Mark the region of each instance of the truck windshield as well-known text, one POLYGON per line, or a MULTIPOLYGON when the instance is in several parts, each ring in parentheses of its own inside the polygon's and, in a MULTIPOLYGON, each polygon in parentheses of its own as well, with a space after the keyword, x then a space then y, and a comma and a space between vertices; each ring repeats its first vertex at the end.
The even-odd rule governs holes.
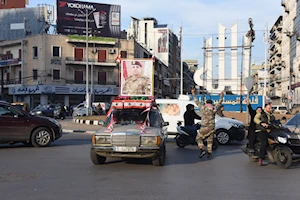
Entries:
MULTIPOLYGON (((144 109, 126 109, 120 110, 122 109, 118 109, 113 112, 113 115, 116 122, 116 124, 128 125, 129 124, 141 124, 145 121, 147 114, 147 112, 143 113, 144 109)), ((157 115, 153 112, 150 112, 149 119, 150 117, 150 126, 156 126, 158 119, 157 115)), ((106 122, 106 126, 110 123, 111 117, 108 117, 106 122)))

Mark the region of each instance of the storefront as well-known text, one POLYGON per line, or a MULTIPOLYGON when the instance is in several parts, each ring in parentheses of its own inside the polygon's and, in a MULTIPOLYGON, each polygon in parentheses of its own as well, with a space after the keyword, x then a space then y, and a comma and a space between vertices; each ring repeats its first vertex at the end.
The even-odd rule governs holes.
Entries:
MULTIPOLYGON (((21 86, 9 87, 8 94, 13 97, 13 102, 25 102, 29 104, 31 109, 40 104, 59 103, 69 106, 72 105, 76 105, 81 102, 85 101, 86 90, 86 86, 67 86, 45 85, 34 85, 30 86, 21 86)), ((118 91, 119 91, 118 87, 114 86, 94 86, 94 101, 101 101, 110 102, 112 98, 118 95, 118 91)))

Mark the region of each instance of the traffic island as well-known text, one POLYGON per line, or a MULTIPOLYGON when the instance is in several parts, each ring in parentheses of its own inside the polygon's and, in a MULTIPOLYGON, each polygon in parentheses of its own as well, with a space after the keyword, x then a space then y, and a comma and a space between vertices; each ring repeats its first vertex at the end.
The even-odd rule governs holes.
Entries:
POLYGON ((76 123, 90 125, 99 125, 103 126, 105 122, 106 118, 105 114, 100 116, 87 116, 77 117, 73 118, 73 122, 76 123))

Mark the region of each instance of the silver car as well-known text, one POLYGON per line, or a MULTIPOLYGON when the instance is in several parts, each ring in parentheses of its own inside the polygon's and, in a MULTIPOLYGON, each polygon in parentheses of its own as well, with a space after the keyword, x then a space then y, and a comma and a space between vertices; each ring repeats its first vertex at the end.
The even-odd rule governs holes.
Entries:
POLYGON ((153 165, 157 166, 161 166, 165 163, 167 130, 168 122, 164 122, 160 112, 157 108, 152 107, 148 114, 144 109, 135 108, 125 109, 115 109, 109 117, 107 118, 106 125, 98 131, 95 134, 92 138, 92 145, 90 154, 92 162, 96 165, 105 163, 107 157, 132 158, 147 158, 152 160, 153 165), (148 118, 149 126, 145 126, 148 118), (113 115, 114 120, 111 119, 113 115), (114 121, 114 123, 110 122, 114 121))

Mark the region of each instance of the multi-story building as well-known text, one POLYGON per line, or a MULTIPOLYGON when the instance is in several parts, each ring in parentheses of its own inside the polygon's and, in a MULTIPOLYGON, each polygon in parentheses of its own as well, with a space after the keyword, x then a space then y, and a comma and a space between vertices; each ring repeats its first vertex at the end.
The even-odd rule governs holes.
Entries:
MULTIPOLYGON (((252 95, 253 94, 263 95, 264 93, 264 89, 266 89, 266 93, 268 93, 268 85, 270 78, 268 74, 268 70, 267 71, 263 70, 265 69, 265 65, 264 63, 260 65, 252 64, 250 69, 250 73, 251 77, 253 77, 255 81, 252 91, 252 95), (266 87, 264 87, 264 83, 266 80, 266 87)), ((268 69, 268 65, 267 64, 267 69, 268 69)))
POLYGON ((190 94, 192 89, 195 88, 195 83, 193 77, 194 72, 190 70, 190 66, 185 62, 183 62, 183 72, 184 70, 183 79, 183 94, 190 94))
MULTIPOLYGON (((8 101, 24 101, 28 103, 33 107, 39 104, 56 103, 62 103, 66 105, 75 105, 85 100, 86 88, 86 64, 87 58, 85 53, 86 47, 86 42, 85 37, 77 36, 54 35, 46 34, 38 34, 40 35, 31 36, 18 40, 1 42, 0 47, 1 59, 0 64, 3 70, 3 93, 8 101)), ((90 37, 89 41, 88 54, 89 74, 91 73, 89 81, 94 87, 89 91, 93 91, 94 101, 104 101, 108 102, 119 93, 119 82, 120 72, 119 67, 115 59, 119 53, 122 58, 126 58, 130 59, 137 58, 150 58, 152 54, 134 40, 94 37, 90 37)), ((164 97, 168 95, 168 80, 163 80, 163 74, 167 73, 167 67, 160 61, 156 58, 155 63, 155 97, 164 97)))
POLYGON ((188 66, 189 70, 194 73, 198 68, 199 65, 198 60, 183 60, 183 62, 185 62, 188 66))
MULTIPOLYGON (((284 17, 280 16, 272 27, 270 31, 270 38, 269 43, 270 41, 269 54, 269 72, 270 76, 269 87, 268 97, 274 102, 272 103, 278 105, 282 104, 282 84, 283 80, 282 71, 283 66, 282 63, 282 38, 283 18, 284 17)), ((286 37, 285 40, 286 42, 286 37)))
POLYGON ((167 66, 167 70, 162 74, 165 83, 169 84, 169 87, 166 88, 169 94, 168 96, 171 98, 177 98, 179 93, 180 65, 181 59, 180 50, 180 46, 178 38, 171 30, 166 24, 159 24, 155 18, 147 18, 137 19, 132 17, 131 25, 128 31, 128 39, 134 39, 145 48, 154 54, 161 62, 167 66))
MULTIPOLYGON (((291 99, 298 99, 292 97, 292 88, 290 87, 292 84, 293 75, 295 75, 295 70, 298 66, 296 65, 297 59, 296 49, 297 43, 297 36, 295 26, 299 17, 297 17, 297 11, 299 8, 299 2, 296 0, 282 0, 281 5, 283 6, 284 10, 282 21, 282 59, 281 57, 282 65, 281 81, 282 93, 282 102, 286 104, 290 110, 293 103, 291 99)), ((297 68, 297 72, 299 72, 297 68)))

